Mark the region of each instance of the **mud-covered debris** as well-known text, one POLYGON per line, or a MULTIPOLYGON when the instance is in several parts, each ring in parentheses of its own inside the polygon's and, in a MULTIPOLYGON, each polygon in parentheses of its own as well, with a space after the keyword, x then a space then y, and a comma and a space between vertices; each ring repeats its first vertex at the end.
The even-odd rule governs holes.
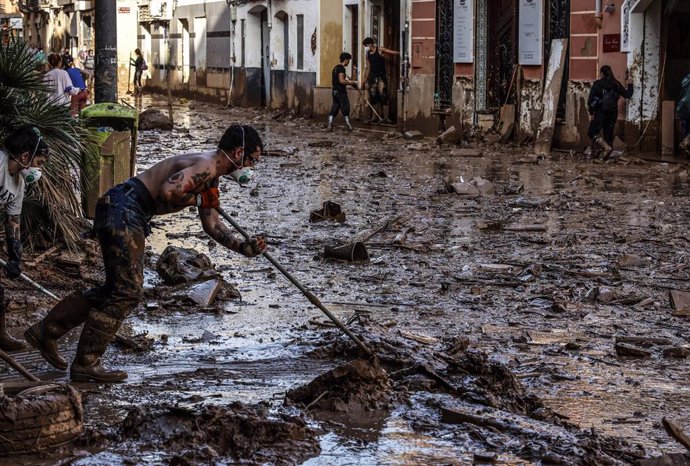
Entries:
POLYGON ((321 453, 316 435, 301 418, 284 413, 270 414, 267 407, 261 405, 251 406, 235 402, 225 406, 208 406, 196 411, 173 407, 164 408, 138 407, 131 410, 120 426, 119 434, 122 440, 136 439, 137 443, 147 444, 162 451, 190 461, 206 464, 219 456, 239 462, 264 463, 285 465, 298 464, 321 453))
POLYGON ((445 180, 447 192, 465 196, 473 197, 486 196, 495 194, 495 186, 489 181, 480 177, 476 177, 470 180, 466 181, 462 177, 456 181, 445 180))
POLYGON ((626 343, 619 342, 615 344, 615 349, 618 356, 644 358, 652 356, 652 352, 642 348, 626 343))
POLYGON ((667 358, 686 359, 690 354, 690 349, 682 346, 676 347, 671 347, 663 349, 663 356, 667 358))
POLYGON ((312 222, 317 222, 327 220, 334 220, 341 223, 345 222, 346 216, 342 209, 340 204, 330 201, 325 201, 321 209, 311 211, 309 221, 312 222))
POLYGON ((262 154, 264 156, 287 156, 296 154, 300 150, 293 146, 285 146, 283 147, 272 147, 269 149, 263 151, 262 154))
POLYGON ((150 108, 140 113, 138 127, 139 130, 147 130, 158 129, 168 131, 173 130, 173 123, 168 117, 159 110, 150 108))
POLYGON ((352 262, 365 262, 369 260, 369 254, 364 243, 360 242, 356 242, 338 246, 324 246, 324 258, 331 259, 342 260, 352 262))
POLYGON ((356 412, 369 411, 384 407, 389 401, 391 394, 391 385, 387 374, 379 365, 359 359, 335 368, 317 377, 306 385, 288 391, 286 395, 286 403, 298 403, 324 411, 343 412, 356 412))
POLYGON ((690 466, 690 454, 686 453, 671 453, 669 454, 665 454, 659 457, 648 459, 644 459, 639 461, 635 463, 635 466, 690 466))
POLYGON ((462 131, 457 130, 455 126, 451 126, 445 131, 440 135, 436 138, 436 143, 440 145, 443 144, 460 144, 462 141, 462 131))
POLYGON ((671 307, 676 310, 686 310, 690 309, 690 292, 686 291, 676 290, 670 290, 669 293, 671 307))
POLYGON ((114 343, 125 349, 135 353, 147 352, 152 350, 154 342, 153 338, 148 337, 148 333, 143 333, 135 335, 129 336, 118 333, 115 338, 114 343))
POLYGON ((328 148, 336 146, 339 142, 332 140, 320 140, 322 141, 317 141, 311 142, 307 145, 310 147, 319 148, 328 148))
POLYGON ((625 254, 618 257, 616 261, 619 266, 624 268, 643 267, 648 266, 651 262, 651 258, 647 257, 643 257, 635 254, 625 254))
POLYGON ((232 285, 228 283, 221 277, 207 279, 205 278, 193 282, 180 284, 171 291, 172 296, 200 306, 205 307, 212 305, 218 298, 225 299, 235 299, 241 297, 239 291, 232 285))
POLYGON ((411 130, 413 131, 406 131, 403 135, 405 139, 410 140, 420 140, 424 138, 424 136, 422 132, 415 130, 411 130))
POLYGON ((204 277, 212 277, 217 275, 209 258, 204 254, 191 249, 168 246, 163 252, 157 262, 156 267, 159 274, 167 285, 176 285, 192 281, 204 277))
POLYGON ((466 158, 482 157, 484 152, 480 149, 470 148, 453 148, 449 154, 452 157, 468 157, 466 158))

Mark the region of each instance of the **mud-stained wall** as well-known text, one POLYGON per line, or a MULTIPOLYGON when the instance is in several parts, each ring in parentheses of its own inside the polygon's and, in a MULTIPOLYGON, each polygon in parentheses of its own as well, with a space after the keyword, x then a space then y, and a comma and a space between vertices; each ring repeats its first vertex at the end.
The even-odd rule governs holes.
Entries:
POLYGON ((160 23, 140 23, 138 41, 149 64, 151 77, 148 81, 148 90, 166 93, 168 56, 166 38, 170 44, 171 86, 174 94, 224 103, 228 101, 232 84, 232 104, 240 106, 260 106, 263 82, 261 78, 262 30, 271 29, 268 36, 269 59, 266 71, 270 73, 271 108, 288 108, 294 111, 311 115, 313 111, 313 88, 316 81, 317 55, 312 52, 311 38, 318 25, 318 5, 315 0, 273 0, 270 4, 265 0, 239 5, 234 30, 226 2, 206 2, 185 0, 178 3, 170 31, 165 32, 160 23), (298 14, 303 18, 303 45, 301 66, 298 70, 298 14), (189 63, 189 77, 183 83, 183 70, 185 63, 189 63), (261 23, 261 11, 268 13, 267 22, 261 23), (189 38, 186 48, 183 40, 186 34, 189 38), (286 30, 288 43, 286 56, 286 30))
POLYGON ((554 135, 554 147, 565 149, 570 149, 581 150, 590 143, 587 137, 587 131, 589 123, 589 116, 587 108, 587 100, 591 87, 590 83, 578 81, 569 81, 566 97, 566 112, 564 121, 556 125, 554 135))
MULTIPOLYGON (((404 116, 406 129, 423 131, 428 134, 432 134, 438 129, 438 117, 432 114, 434 103, 433 99, 435 83, 435 79, 433 75, 423 74, 411 74, 409 80, 409 90, 405 96, 404 116)), ((402 100, 398 108, 402 109, 402 100)))
POLYGON ((540 123, 543 111, 542 96, 542 80, 525 79, 521 83, 519 90, 519 109, 517 125, 517 136, 518 140, 522 140, 535 137, 540 123))
POLYGON ((466 76, 457 76, 453 86, 453 96, 452 94, 453 106, 454 120, 458 122, 462 122, 463 126, 473 125, 475 106, 475 96, 474 79, 466 76))
POLYGON ((317 78, 319 86, 329 87, 332 85, 331 80, 332 69, 338 62, 339 56, 342 52, 343 42, 343 5, 342 0, 320 0, 320 26, 317 39, 317 53, 319 57, 319 71, 317 78))

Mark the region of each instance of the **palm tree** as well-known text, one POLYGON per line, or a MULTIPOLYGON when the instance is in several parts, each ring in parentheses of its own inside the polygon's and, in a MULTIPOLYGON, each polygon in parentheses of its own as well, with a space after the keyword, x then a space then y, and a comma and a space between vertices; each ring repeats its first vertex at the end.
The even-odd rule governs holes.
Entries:
POLYGON ((70 249, 74 248, 85 225, 79 200, 79 176, 81 164, 81 155, 87 148, 84 143, 88 137, 88 132, 80 126, 77 121, 70 117, 69 108, 51 103, 43 78, 42 63, 29 51, 26 42, 19 40, 11 40, 6 44, 0 44, 0 142, 14 129, 25 124, 37 126, 50 148, 51 154, 43 169, 44 175, 36 185, 29 185, 23 208, 22 225, 31 246, 35 244, 51 244, 61 239, 70 249))

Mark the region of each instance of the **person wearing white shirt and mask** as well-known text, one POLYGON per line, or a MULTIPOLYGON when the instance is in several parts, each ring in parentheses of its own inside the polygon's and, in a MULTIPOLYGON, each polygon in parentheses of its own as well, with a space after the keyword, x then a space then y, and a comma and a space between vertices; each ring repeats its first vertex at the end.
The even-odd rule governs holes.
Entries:
MULTIPOLYGON (((21 274, 21 264, 22 248, 20 222, 24 193, 26 185, 36 182, 41 176, 41 167, 47 160, 49 151, 48 146, 42 138, 39 130, 35 127, 26 125, 19 128, 8 135, 4 142, 4 146, 0 151, 0 207, 4 208, 6 217, 5 222, 5 232, 8 258, 5 270, 7 276, 12 279, 18 278, 21 274)), ((26 347, 25 343, 10 336, 6 329, 4 290, 0 284, 0 349, 10 351, 22 349, 26 347)))

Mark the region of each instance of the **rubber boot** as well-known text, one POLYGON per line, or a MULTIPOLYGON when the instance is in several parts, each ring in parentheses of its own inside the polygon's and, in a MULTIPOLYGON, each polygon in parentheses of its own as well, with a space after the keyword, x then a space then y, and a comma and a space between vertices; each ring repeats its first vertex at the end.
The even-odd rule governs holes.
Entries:
POLYGON ((77 291, 70 294, 53 307, 49 313, 40 321, 31 326, 25 331, 24 336, 29 343, 39 350, 44 359, 56 368, 65 371, 69 363, 58 353, 57 340, 69 331, 85 322, 91 309, 91 303, 82 293, 77 291))
POLYGON ((98 311, 91 311, 85 323, 79 341, 76 355, 70 369, 71 380, 75 382, 92 382, 111 383, 123 381, 127 378, 127 372, 118 370, 110 371, 101 366, 101 358, 109 343, 114 339, 122 321, 108 316, 98 311))
POLYGON ((333 130, 333 123, 334 117, 330 115, 328 117, 327 131, 332 132, 333 130))
POLYGON ((347 128, 348 132, 352 132, 353 130, 353 128, 350 122, 350 118, 348 117, 344 117, 345 121, 345 124, 347 128))
POLYGON ((6 327, 5 304, 4 302, 0 302, 0 348, 4 351, 13 351, 22 350, 27 347, 26 343, 21 340, 16 339, 11 336, 7 331, 6 327))
POLYGON ((604 139, 603 137, 598 137, 595 141, 597 145, 601 148, 602 151, 601 156, 602 159, 606 159, 612 151, 613 149, 604 139))

